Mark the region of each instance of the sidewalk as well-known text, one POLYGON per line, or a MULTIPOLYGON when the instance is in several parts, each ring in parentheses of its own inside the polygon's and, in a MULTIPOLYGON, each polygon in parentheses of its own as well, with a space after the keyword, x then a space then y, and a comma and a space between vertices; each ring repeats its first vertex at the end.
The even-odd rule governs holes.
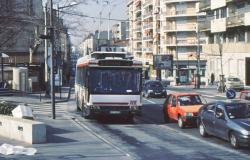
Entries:
POLYGON ((37 154, 33 156, 17 155, 12 155, 8 156, 0 155, 0 159, 7 159, 30 160, 36 159, 43 160, 69 160, 92 159, 127 159, 132 159, 116 148, 99 137, 90 132, 87 128, 84 127, 84 119, 79 115, 75 111, 75 101, 73 95, 68 102, 60 102, 56 103, 57 111, 64 110, 61 114, 57 113, 56 119, 54 121, 51 117, 51 113, 45 111, 51 109, 50 104, 46 104, 47 99, 43 99, 40 103, 40 99, 35 96, 19 97, 13 96, 11 97, 3 97, 2 99, 19 103, 19 102, 26 103, 30 106, 34 106, 34 115, 36 120, 46 123, 47 127, 47 144, 37 144, 31 145, 16 141, 0 137, 0 145, 7 143, 13 145, 20 145, 26 147, 32 147, 37 149, 37 154))

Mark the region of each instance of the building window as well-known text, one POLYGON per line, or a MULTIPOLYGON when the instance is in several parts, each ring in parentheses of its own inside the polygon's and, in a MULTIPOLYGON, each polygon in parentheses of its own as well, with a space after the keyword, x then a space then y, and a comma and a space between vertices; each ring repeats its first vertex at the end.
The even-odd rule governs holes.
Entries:
POLYGON ((250 42, 250 30, 248 30, 247 33, 247 42, 250 42))
POLYGON ((223 8, 221 8, 221 18, 223 18, 227 17, 227 8, 225 7, 223 8))
POLYGON ((241 30, 238 30, 237 34, 237 38, 238 42, 245 42, 245 32, 241 30))
POLYGON ((209 44, 213 44, 214 42, 214 36, 213 35, 209 35, 209 44))
POLYGON ((219 13, 219 9, 216 9, 214 12, 215 19, 219 19, 220 17, 219 13))
POLYGON ((229 34, 228 32, 228 41, 229 43, 233 43, 234 41, 234 33, 230 32, 229 34))
POLYGON ((245 7, 245 3, 243 2, 238 2, 240 3, 236 3, 237 9, 240 9, 245 7))

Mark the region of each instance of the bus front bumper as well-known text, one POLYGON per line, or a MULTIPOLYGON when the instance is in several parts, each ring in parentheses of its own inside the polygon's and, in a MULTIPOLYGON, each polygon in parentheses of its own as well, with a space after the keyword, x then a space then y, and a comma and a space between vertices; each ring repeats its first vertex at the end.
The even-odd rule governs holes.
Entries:
POLYGON ((136 115, 141 115, 141 106, 94 106, 92 107, 91 108, 91 112, 96 115, 127 115, 131 114, 136 115))

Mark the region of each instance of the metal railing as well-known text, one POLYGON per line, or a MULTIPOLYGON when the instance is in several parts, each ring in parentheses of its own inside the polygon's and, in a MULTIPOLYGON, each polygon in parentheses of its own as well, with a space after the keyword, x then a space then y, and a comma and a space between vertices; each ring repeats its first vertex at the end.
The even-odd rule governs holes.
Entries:
POLYGON ((148 17, 152 17, 153 16, 153 12, 148 12, 143 15, 144 18, 148 17))
POLYGON ((227 27, 232 27, 244 25, 244 21, 245 15, 244 14, 240 14, 238 15, 227 17, 226 23, 227 27))
POLYGON ((146 36, 142 38, 144 39, 142 40, 153 40, 153 36, 146 36))

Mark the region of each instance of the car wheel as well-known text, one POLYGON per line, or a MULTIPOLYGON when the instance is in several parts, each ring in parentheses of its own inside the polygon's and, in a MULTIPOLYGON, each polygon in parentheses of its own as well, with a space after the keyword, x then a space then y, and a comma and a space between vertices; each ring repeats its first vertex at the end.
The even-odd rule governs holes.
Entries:
POLYGON ((206 131, 205 132, 205 128, 203 124, 201 122, 199 125, 199 132, 202 137, 207 137, 208 135, 206 131))
POLYGON ((239 148, 239 142, 237 137, 234 132, 231 132, 230 135, 230 143, 233 148, 239 148))
POLYGON ((186 126, 185 125, 181 116, 179 116, 178 119, 178 124, 179 128, 183 128, 182 129, 186 126))

